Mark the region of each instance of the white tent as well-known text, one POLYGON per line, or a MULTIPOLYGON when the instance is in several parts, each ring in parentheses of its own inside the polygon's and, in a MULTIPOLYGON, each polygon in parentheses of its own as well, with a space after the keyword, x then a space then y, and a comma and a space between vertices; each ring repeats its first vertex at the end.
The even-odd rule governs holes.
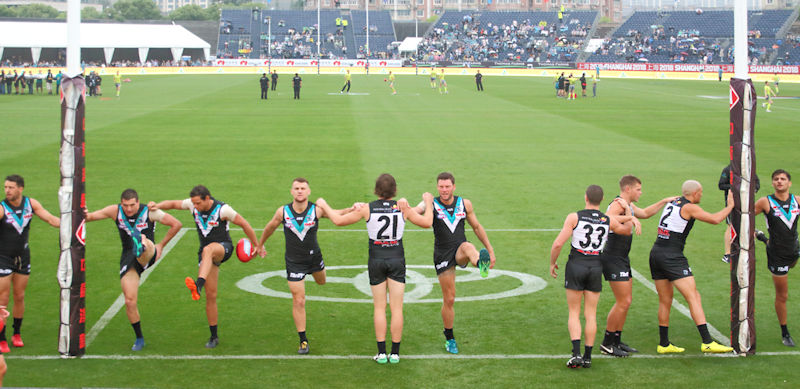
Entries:
MULTIPOLYGON (((180 60, 184 49, 203 49, 204 57, 208 57, 211 45, 179 25, 123 24, 101 23, 83 23, 80 30, 81 48, 94 48, 103 49, 106 62, 111 62, 116 48, 131 48, 138 49, 140 62, 146 62, 148 53, 151 48, 170 48, 174 61, 180 60)), ((34 63, 38 62, 42 48, 65 48, 67 44, 67 23, 45 22, 0 22, 0 57, 5 48, 30 48, 34 63)))

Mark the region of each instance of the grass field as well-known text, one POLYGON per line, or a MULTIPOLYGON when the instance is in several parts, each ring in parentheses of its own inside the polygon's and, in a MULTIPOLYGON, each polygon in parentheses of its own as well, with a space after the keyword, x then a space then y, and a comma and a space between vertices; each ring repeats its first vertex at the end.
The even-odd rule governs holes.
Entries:
MULTIPOLYGON (((122 189, 136 187, 143 201, 186 198, 193 185, 206 184, 214 196, 229 203, 259 231, 278 207, 290 201, 289 185, 296 175, 310 179, 313 199, 324 196, 335 208, 373 199, 374 178, 387 171, 398 180, 398 195, 417 201, 423 191, 435 191, 435 176, 442 171, 454 172, 459 194, 470 199, 497 252, 497 268, 511 273, 473 282, 460 273, 458 296, 481 296, 515 289, 523 284, 516 273, 539 277, 545 288, 526 295, 457 303, 455 332, 462 354, 454 358, 444 354, 439 303, 406 303, 401 364, 380 367, 369 359, 375 352, 370 303, 307 301, 310 356, 298 359, 290 299, 253 294, 235 286, 247 276, 283 270, 283 238, 279 232, 267 242, 268 257, 245 264, 232 260, 222 266, 220 278, 220 347, 208 351, 203 346, 209 334, 202 302, 191 301, 182 278, 196 275, 197 240, 188 211, 174 212, 186 229, 139 290, 139 306, 147 347, 137 354, 130 351, 134 336, 123 310, 112 308, 120 293, 118 278, 119 237, 112 221, 89 223, 87 253, 87 329, 94 329, 85 359, 58 360, 56 339, 58 324, 57 231, 34 220, 31 235, 33 272, 28 286, 23 336, 27 346, 7 354, 6 386, 111 387, 469 387, 617 387, 621 385, 661 387, 798 387, 800 354, 782 346, 772 303, 774 294, 762 246, 758 246, 756 303, 759 355, 745 359, 701 356, 697 330, 690 319, 673 308, 670 331, 672 343, 688 348, 684 356, 657 356, 657 295, 649 289, 648 253, 655 236, 655 220, 643 221, 643 235, 634 238, 631 266, 645 277, 634 282, 634 299, 622 338, 643 352, 627 360, 596 357, 593 369, 574 371, 563 367, 570 349, 563 281, 566 248, 559 261, 562 270, 558 280, 548 276, 549 249, 567 213, 582 208, 585 186, 597 183, 605 188, 607 201, 616 194, 619 176, 635 173, 645 184, 640 206, 679 193, 681 182, 694 177, 706 187, 702 207, 715 212, 723 206, 716 182, 728 158, 727 83, 601 79, 598 99, 556 100, 550 78, 484 77, 485 93, 475 92, 472 77, 448 77, 449 95, 431 91, 426 77, 398 76, 396 96, 392 96, 381 75, 354 75, 352 95, 340 95, 341 76, 303 76, 302 100, 293 101, 289 75, 285 73, 268 101, 258 100, 258 78, 249 76, 135 76, 116 100, 110 76, 106 77, 104 98, 91 98, 87 107, 87 200, 90 211, 118 202, 122 189)), ((41 201, 51 212, 57 212, 58 160, 60 111, 56 97, 0 96, 0 174, 20 173, 27 179, 25 194, 41 201)), ((686 247, 710 325, 729 335, 729 267, 720 261, 724 227, 696 223, 686 247)), ((759 107, 755 139, 762 196, 771 193, 769 173, 779 167, 800 175, 797 127, 799 100, 777 100, 769 114, 759 107)), ((330 279, 327 285, 306 284, 309 296, 369 299, 350 282, 366 268, 334 268, 366 264, 366 235, 361 224, 339 229, 323 218, 319 237, 330 279)), ((409 227, 405 241, 407 262, 416 274, 406 293, 425 300, 441 298, 432 265, 432 232, 409 227)), ((613 298, 606 283, 598 311, 598 345, 613 298)), ((791 292, 789 328, 800 334, 800 302, 791 292)), ((282 293, 289 290, 280 274, 259 284, 282 293)), ((800 85, 782 84, 781 96, 800 96, 800 85)), ((790 274, 790 290, 798 291, 797 274, 790 274)), ((241 231, 232 231, 234 241, 244 236, 241 231)))

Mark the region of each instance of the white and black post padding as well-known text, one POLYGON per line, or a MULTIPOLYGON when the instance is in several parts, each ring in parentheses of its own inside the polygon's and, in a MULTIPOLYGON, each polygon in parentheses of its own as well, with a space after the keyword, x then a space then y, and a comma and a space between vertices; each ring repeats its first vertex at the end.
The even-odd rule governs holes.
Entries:
POLYGON ((736 353, 747 355, 755 354, 756 346, 756 336, 754 310, 755 282, 754 230, 755 176, 756 164, 754 144, 754 128, 756 109, 756 92, 750 79, 732 78, 730 84, 730 129, 731 189, 734 198, 735 206, 729 217, 732 229, 731 259, 731 343, 736 353))
POLYGON ((85 293, 86 289, 85 280, 85 181, 85 81, 81 75, 74 78, 64 78, 61 85, 61 139, 60 160, 61 182, 58 194, 61 217, 60 232, 60 255, 57 276, 60 287, 60 322, 58 338, 58 351, 62 357, 76 357, 85 354, 85 293))

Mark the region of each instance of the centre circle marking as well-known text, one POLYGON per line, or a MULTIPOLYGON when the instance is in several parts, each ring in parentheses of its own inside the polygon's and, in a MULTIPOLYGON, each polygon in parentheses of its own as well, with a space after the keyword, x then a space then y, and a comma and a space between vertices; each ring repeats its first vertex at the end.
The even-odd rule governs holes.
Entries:
MULTIPOLYGON (((460 274, 456 278, 456 282, 465 282, 486 280, 502 276, 506 276, 518 279, 523 284, 516 288, 500 292, 474 296, 456 297, 457 302, 501 299, 534 293, 546 287, 547 283, 541 278, 530 274, 504 270, 492 269, 488 278, 481 278, 478 269, 474 268, 458 269, 460 274)), ((359 303, 373 303, 366 265, 350 265, 348 266, 334 266, 326 267, 327 270, 356 269, 365 270, 353 277, 346 277, 326 276, 326 283, 339 283, 349 284, 369 298, 348 298, 306 295, 306 300, 336 302, 359 303)), ((404 303, 440 303, 442 298, 424 298, 433 290, 434 284, 438 283, 438 278, 425 276, 420 272, 407 269, 424 269, 429 271, 434 269, 432 265, 406 265, 406 284, 416 286, 404 293, 404 303)), ((286 270, 276 270, 247 276, 236 283, 237 287, 245 291, 266 296, 291 299, 291 293, 274 290, 263 285, 266 280, 275 277, 279 277, 285 280, 286 270)), ((313 282, 313 277, 307 275, 306 281, 313 282)))

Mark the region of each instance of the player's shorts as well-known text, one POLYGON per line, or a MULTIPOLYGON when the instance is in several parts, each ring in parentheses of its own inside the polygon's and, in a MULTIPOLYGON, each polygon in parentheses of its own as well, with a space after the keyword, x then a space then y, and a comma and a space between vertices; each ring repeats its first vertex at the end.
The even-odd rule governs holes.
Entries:
POLYGON ((606 281, 629 281, 631 278, 631 270, 629 257, 625 256, 626 257, 604 254, 601 261, 603 269, 603 274, 606 281))
POLYGON ((405 259, 402 257, 396 257, 394 258, 369 258, 368 263, 368 270, 370 285, 378 285, 385 281, 389 278, 400 283, 405 283, 406 268, 405 259))
POLYGON ((31 268, 30 259, 30 250, 26 250, 21 256, 11 257, 0 255, 0 277, 4 277, 16 273, 23 275, 30 275, 31 268))
MULTIPOLYGON (((450 248, 434 248, 433 259, 437 275, 437 276, 441 274, 451 268, 453 268, 457 265, 456 258, 456 254, 459 248, 463 242, 461 242, 456 245, 450 248)), ((466 268, 466 262, 465 265, 459 267, 466 268)))
POLYGON ((445 87, 447 86, 447 82, 445 80, 441 80, 440 83, 441 86, 445 87))
POLYGON ((602 277, 603 267, 600 260, 576 258, 570 256, 566 264, 565 277, 565 288, 573 290, 581 291, 602 292, 602 277))
POLYGON ((115 85, 118 89, 121 85, 120 83, 115 83, 115 85))
POLYGON ((581 85, 582 89, 583 89, 585 90, 587 85, 586 83, 581 83, 581 85))
POLYGON ((574 91, 575 87, 575 85, 574 84, 570 84, 569 89, 570 91, 574 91))
POLYGON ((136 271, 138 275, 141 275, 144 271, 155 263, 158 253, 156 248, 152 257, 145 266, 142 266, 135 256, 133 249, 125 250, 122 252, 120 260, 120 270, 119 275, 121 279, 132 267, 136 271))
POLYGON ((693 275, 687 259, 681 250, 654 246, 651 250, 649 259, 651 272, 651 276, 653 280, 660 280, 664 279, 673 281, 693 275))
POLYGON ((309 274, 315 273, 325 269, 325 266, 321 252, 313 255, 309 255, 304 257, 293 257, 285 256, 285 263, 286 267, 287 281, 302 281, 308 273, 309 274))
POLYGON ((787 255, 786 253, 777 253, 768 246, 767 249, 767 267, 772 274, 776 276, 783 276, 788 274, 789 270, 796 265, 798 258, 797 248, 787 255))
MULTIPOLYGON (((234 247, 231 241, 224 241, 222 242, 213 242, 218 243, 223 246, 224 251, 224 255, 222 259, 219 263, 213 262, 214 265, 219 267, 223 263, 227 261, 231 256, 233 252, 234 247)), ((198 252, 198 265, 202 259, 202 251, 203 247, 201 247, 198 252)))

